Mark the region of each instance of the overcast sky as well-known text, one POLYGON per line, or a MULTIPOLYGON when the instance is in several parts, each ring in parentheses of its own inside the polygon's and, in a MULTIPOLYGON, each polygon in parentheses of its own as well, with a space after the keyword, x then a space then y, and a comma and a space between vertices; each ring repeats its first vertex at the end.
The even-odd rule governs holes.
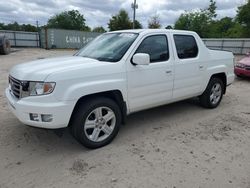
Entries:
MULTIPOLYGON (((49 17, 55 14, 65 10, 77 9, 83 14, 86 20, 86 24, 91 27, 103 26, 107 29, 107 24, 111 16, 115 14, 122 8, 129 12, 129 15, 132 19, 132 13, 131 4, 134 0, 0 0, 0 22, 4 22, 7 23, 16 21, 20 23, 26 23, 35 24, 36 20, 38 20, 40 25, 46 24, 49 17)), ((207 7, 209 4, 209 0, 137 0, 138 6, 136 19, 140 21, 146 29, 148 18, 156 14, 160 16, 161 23, 164 27, 168 25, 174 24, 179 15, 186 10, 188 11, 207 7)), ((244 4, 247 0, 217 0, 217 13, 219 18, 225 16, 234 17, 238 6, 244 4)))

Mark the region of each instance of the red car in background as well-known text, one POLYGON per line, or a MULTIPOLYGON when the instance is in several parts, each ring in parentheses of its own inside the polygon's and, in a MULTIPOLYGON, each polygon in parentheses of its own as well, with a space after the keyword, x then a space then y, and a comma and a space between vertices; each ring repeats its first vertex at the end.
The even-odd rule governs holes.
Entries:
POLYGON ((245 77, 243 76, 250 77, 250 53, 247 53, 246 57, 245 57, 236 63, 234 70, 236 76, 241 77, 245 77))

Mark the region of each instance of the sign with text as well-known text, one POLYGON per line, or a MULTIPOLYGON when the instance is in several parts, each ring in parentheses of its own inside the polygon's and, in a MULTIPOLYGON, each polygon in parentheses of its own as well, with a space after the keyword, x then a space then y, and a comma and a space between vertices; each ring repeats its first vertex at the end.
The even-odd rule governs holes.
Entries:
POLYGON ((66 48, 77 49, 81 48, 96 37, 102 33, 88 32, 72 30, 52 29, 45 29, 40 33, 45 37, 42 37, 44 41, 42 41, 42 47, 47 49, 56 48, 64 49, 66 48))

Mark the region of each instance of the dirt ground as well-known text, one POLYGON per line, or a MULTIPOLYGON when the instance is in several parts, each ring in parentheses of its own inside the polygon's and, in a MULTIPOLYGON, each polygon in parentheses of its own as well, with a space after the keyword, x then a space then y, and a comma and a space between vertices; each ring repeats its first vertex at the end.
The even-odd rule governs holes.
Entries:
POLYGON ((86 187, 93 188, 105 187, 110 188, 128 187, 132 188, 145 187, 150 188, 154 187, 173 188, 185 187, 190 188, 250 188, 250 79, 238 79, 229 87, 220 106, 213 110, 204 109, 200 107, 196 99, 192 99, 141 112, 129 116, 127 124, 123 126, 115 140, 108 146, 95 150, 88 150, 83 147, 72 138, 68 130, 60 138, 54 131, 28 127, 20 123, 8 109, 4 94, 4 90, 7 85, 8 72, 13 65, 32 60, 45 57, 73 54, 73 51, 32 49, 23 49, 6 56, 0 56, 0 188, 14 188, 18 187, 33 188, 59 187, 72 188, 86 187))

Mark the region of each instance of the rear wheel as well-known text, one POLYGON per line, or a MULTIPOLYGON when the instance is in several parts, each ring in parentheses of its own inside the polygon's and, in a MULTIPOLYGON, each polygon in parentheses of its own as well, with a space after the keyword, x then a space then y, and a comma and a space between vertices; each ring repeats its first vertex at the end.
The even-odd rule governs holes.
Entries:
POLYGON ((108 98, 100 97, 101 98, 92 99, 79 105, 79 106, 76 112, 73 116, 72 124, 71 127, 73 136, 82 144, 86 147, 92 149, 101 147, 106 145, 110 143, 114 139, 118 132, 120 127, 121 121, 121 112, 119 106, 112 100, 108 98))
POLYGON ((216 108, 220 103, 222 99, 225 86, 223 82, 220 78, 214 77, 212 77, 209 82, 207 87, 203 94, 200 97, 200 102, 203 107, 210 108, 216 108))

